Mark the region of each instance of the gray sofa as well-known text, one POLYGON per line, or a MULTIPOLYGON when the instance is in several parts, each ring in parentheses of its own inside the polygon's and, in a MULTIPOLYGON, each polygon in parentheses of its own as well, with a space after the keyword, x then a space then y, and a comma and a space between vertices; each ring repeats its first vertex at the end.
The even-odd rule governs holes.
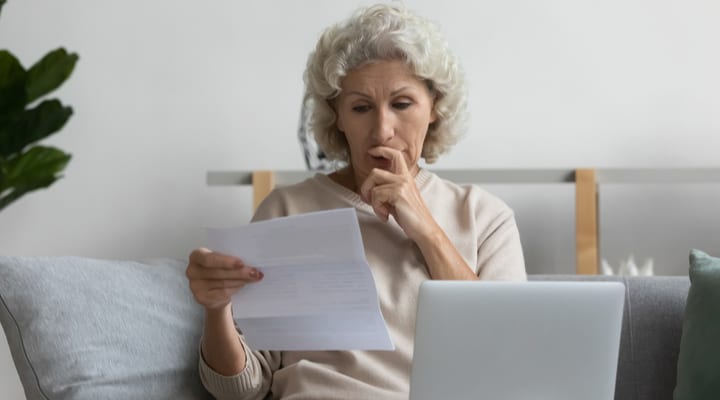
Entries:
MULTIPOLYGON (((107 398, 138 399, 210 399, 200 383, 197 371, 198 354, 197 345, 201 332, 203 313, 190 294, 184 273, 185 261, 165 259, 141 262, 100 260, 72 257, 0 257, 0 318, 28 400, 68 400, 107 398)), ((616 280, 625 283, 627 291, 615 400, 672 400, 676 377, 676 367, 689 279, 685 277, 596 277, 565 275, 536 275, 529 280, 616 280)))
POLYGON ((624 283, 626 290, 626 298, 622 329, 616 385, 615 400, 672 400, 676 381, 676 371, 686 300, 690 284, 688 277, 623 277, 601 276, 551 275, 535 275, 528 278, 534 281, 560 280, 567 281, 589 280, 594 281, 618 281, 624 283))

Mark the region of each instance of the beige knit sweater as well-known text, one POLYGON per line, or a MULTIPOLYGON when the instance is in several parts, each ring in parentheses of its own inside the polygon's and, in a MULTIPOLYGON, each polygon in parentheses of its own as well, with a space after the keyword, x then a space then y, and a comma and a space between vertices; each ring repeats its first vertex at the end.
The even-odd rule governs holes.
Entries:
MULTIPOLYGON (((382 222, 358 195, 336 183, 322 173, 301 183, 274 190, 260 206, 254 218, 260 220, 301 213, 348 207, 356 208, 366 254, 377 288, 380 306, 396 350, 390 351, 250 351, 245 344, 247 362, 245 370, 236 376, 223 376, 213 371, 200 356, 200 376, 205 387, 218 399, 407 399, 412 357, 417 297, 420 284, 430 277, 419 249, 393 220, 382 222)), ((499 199, 475 186, 460 186, 440 178, 422 168, 416 177, 416 183, 430 211, 467 263, 481 279, 504 280, 526 280, 526 275, 520 240, 512 211, 499 199)))

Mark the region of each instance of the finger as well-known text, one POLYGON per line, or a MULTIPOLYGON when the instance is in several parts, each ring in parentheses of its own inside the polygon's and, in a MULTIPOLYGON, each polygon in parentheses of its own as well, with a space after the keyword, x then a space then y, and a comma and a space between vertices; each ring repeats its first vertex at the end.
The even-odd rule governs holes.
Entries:
POLYGON ((224 281, 213 281, 198 280, 190 282, 190 288, 193 295, 197 302, 204 305, 209 305, 212 303, 229 301, 232 296, 248 284, 252 284, 253 282, 242 281, 238 280, 234 281, 230 280, 224 281))
POLYGON ((373 210, 378 217, 386 223, 389 219, 390 211, 388 207, 384 204, 379 204, 377 205, 373 205, 373 210))
POLYGON ((381 178, 377 175, 372 173, 365 179, 360 188, 360 194, 362 199, 367 203, 371 203, 372 201, 371 191, 378 183, 381 178))
POLYGON ((397 188, 393 185, 383 185, 374 187, 371 194, 372 200, 370 204, 377 215, 387 222, 390 214, 394 211, 395 203, 397 199, 397 188))
POLYGON ((391 172, 376 168, 374 168, 362 184, 360 190, 361 197, 365 202, 369 203, 372 201, 371 196, 372 189, 377 186, 400 182, 403 178, 391 172))
POLYGON ((193 251, 190 256, 190 263, 195 263, 207 268, 214 268, 235 269, 243 267, 245 264, 239 258, 217 252, 214 252, 206 248, 200 248, 193 251))
POLYGON ((251 282, 262 278, 263 272, 253 267, 245 266, 233 269, 205 267, 199 264, 191 264, 188 268, 186 274, 189 279, 212 280, 243 280, 251 282))
POLYGON ((199 280, 195 280, 190 282, 190 288, 194 295, 201 297, 206 293, 222 289, 239 289, 245 286, 249 282, 241 281, 235 281, 231 280, 225 281, 199 280))
POLYGON ((253 282, 245 280, 209 280, 205 282, 205 289, 209 291, 211 290, 226 289, 239 289, 253 282))
POLYGON ((378 146, 370 149, 368 152, 370 155, 378 157, 383 157, 392 161, 390 171, 394 173, 404 175, 408 173, 408 167, 402 152, 399 150, 386 146, 378 146))

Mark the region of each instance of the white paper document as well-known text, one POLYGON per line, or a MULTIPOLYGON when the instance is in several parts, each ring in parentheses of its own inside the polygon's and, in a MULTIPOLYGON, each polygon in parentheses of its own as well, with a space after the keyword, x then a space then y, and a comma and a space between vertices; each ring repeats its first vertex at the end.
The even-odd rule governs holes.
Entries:
POLYGON ((364 253, 362 240, 355 210, 348 208, 290 216, 253 223, 245 226, 226 229, 207 229, 208 247, 215 251, 239 257, 247 264, 256 267, 265 274, 260 282, 246 285, 232 299, 234 318, 250 347, 255 350, 393 350, 394 346, 379 307, 375 284, 364 253))

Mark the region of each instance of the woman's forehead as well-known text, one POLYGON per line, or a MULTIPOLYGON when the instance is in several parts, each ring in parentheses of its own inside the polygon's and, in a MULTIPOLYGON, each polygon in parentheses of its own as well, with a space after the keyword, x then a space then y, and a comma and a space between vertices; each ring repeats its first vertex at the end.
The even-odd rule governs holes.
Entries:
POLYGON ((396 92, 421 88, 425 86, 422 80, 417 77, 409 66, 401 61, 382 61, 366 65, 350 71, 341 82, 341 86, 344 92, 375 90, 382 89, 383 91, 396 92))

